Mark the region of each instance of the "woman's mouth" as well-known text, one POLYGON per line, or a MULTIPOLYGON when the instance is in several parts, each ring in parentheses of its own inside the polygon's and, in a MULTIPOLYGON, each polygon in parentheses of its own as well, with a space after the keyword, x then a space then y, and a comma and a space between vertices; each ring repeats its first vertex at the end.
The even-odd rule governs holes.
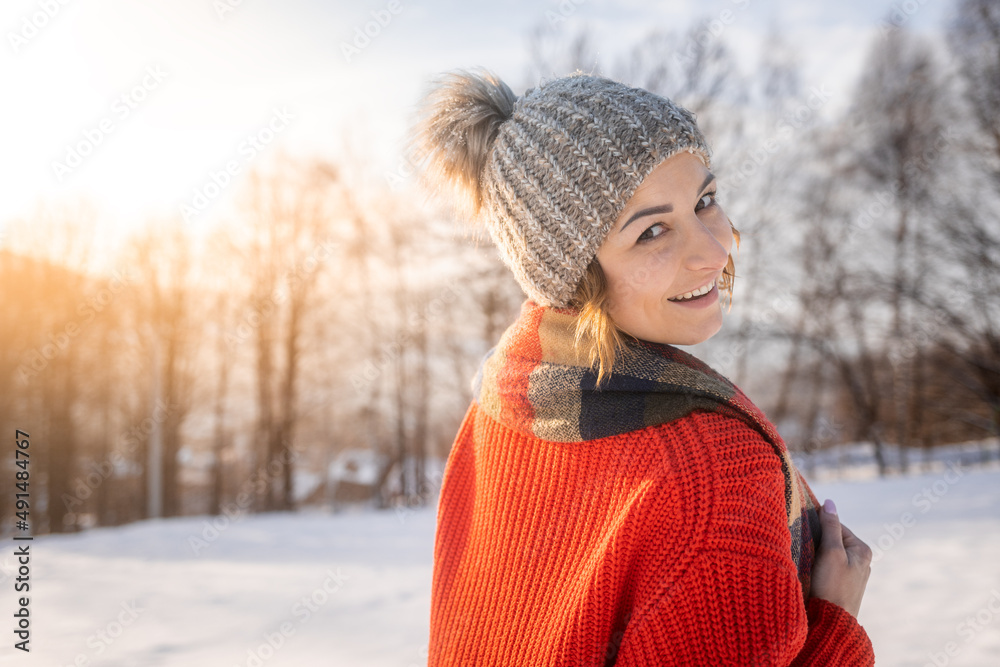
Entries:
POLYGON ((693 291, 675 297, 668 300, 680 307, 690 309, 702 309, 712 307, 719 302, 719 291, 715 281, 708 285, 693 291))
POLYGON ((715 285, 715 281, 714 281, 690 292, 668 299, 670 301, 680 303, 697 300, 703 298, 713 292, 715 285))

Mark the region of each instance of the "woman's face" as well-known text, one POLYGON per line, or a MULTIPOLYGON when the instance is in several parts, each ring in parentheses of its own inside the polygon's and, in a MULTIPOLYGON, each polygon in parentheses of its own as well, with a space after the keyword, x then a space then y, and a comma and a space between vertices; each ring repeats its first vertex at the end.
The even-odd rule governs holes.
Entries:
POLYGON ((721 328, 722 314, 718 287, 733 244, 733 235, 729 221, 714 197, 716 191, 715 178, 696 155, 685 151, 675 154, 659 165, 641 182, 596 254, 610 287, 610 315, 619 328, 641 340, 674 345, 695 345, 713 336, 721 328))

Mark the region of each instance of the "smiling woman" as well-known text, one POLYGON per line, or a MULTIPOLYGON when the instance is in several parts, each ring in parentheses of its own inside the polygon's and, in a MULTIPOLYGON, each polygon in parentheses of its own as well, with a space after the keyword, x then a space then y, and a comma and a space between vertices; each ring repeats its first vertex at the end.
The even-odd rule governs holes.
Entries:
POLYGON ((452 186, 465 213, 484 221, 503 259, 527 295, 519 316, 482 360, 472 384, 473 399, 449 455, 439 500, 430 625, 429 665, 872 665, 874 649, 856 618, 870 571, 871 550, 840 522, 831 503, 822 510, 771 422, 733 383, 675 345, 699 344, 722 326, 721 292, 731 296, 734 274, 732 247, 739 237, 717 200, 708 146, 690 112, 662 97, 601 77, 577 74, 547 82, 519 97, 489 72, 455 72, 436 82, 415 129, 414 163, 427 165, 426 179, 431 187, 452 186))
POLYGON ((719 331, 722 321, 718 286, 733 277, 731 252, 735 236, 733 227, 716 200, 715 179, 701 160, 690 153, 678 153, 661 163, 643 180, 597 253, 597 259, 611 286, 610 315, 620 328, 637 338, 667 344, 694 345, 707 339, 719 331))

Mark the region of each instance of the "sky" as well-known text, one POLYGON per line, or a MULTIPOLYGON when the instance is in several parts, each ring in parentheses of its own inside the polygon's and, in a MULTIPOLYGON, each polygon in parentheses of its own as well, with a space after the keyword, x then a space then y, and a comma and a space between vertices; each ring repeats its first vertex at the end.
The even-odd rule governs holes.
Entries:
POLYGON ((88 202, 98 211, 104 232, 123 235, 154 218, 177 218, 194 230, 204 230, 230 213, 244 175, 278 153, 337 159, 347 151, 369 163, 375 174, 405 173, 400 152, 414 108, 433 75, 455 68, 481 65, 496 71, 519 95, 526 85, 527 35, 534 26, 556 24, 567 30, 586 25, 596 35, 601 57, 622 52, 654 27, 682 30, 701 17, 713 19, 742 58, 752 58, 769 26, 776 23, 801 52, 805 86, 825 86, 835 94, 830 114, 845 100, 868 43, 890 11, 916 30, 933 31, 939 27, 951 4, 940 0, 801 2, 786 0, 642 1, 572 0, 475 3, 452 0, 286 1, 245 0, 7 0, 0 11, 0 88, 7 96, 0 125, 0 244, 11 239, 3 230, 11 220, 32 216, 39 206, 88 202))

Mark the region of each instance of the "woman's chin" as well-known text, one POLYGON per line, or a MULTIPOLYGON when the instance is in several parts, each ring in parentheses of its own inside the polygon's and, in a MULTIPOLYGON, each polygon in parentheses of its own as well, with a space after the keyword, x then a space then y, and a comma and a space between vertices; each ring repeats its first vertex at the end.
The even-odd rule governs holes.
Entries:
POLYGON ((684 331, 667 331, 662 337, 662 342, 673 345, 693 346, 705 342, 717 334, 722 329, 722 318, 721 307, 713 310, 711 317, 684 331))

